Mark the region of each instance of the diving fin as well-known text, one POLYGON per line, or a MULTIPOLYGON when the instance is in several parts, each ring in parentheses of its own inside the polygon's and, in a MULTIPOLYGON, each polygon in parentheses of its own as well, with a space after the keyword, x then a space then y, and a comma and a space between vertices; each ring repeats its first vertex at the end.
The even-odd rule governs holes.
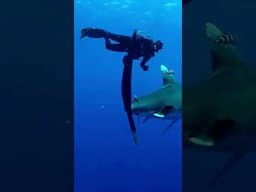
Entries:
POLYGON ((84 28, 81 30, 81 34, 80 38, 83 39, 85 37, 97 38, 101 38, 106 37, 106 31, 102 29, 95 28, 89 27, 91 28, 84 28))
POLYGON ((132 71, 132 67, 133 61, 131 57, 127 56, 126 55, 123 59, 124 68, 123 69, 121 88, 122 95, 124 107, 127 114, 128 119, 132 135, 133 139, 133 140, 137 145, 137 140, 136 127, 132 116, 131 103, 131 83, 132 71))
POLYGON ((133 140, 136 145, 138 142, 137 134, 136 131, 136 127, 133 119, 132 114, 131 112, 127 112, 127 115, 130 127, 133 140))

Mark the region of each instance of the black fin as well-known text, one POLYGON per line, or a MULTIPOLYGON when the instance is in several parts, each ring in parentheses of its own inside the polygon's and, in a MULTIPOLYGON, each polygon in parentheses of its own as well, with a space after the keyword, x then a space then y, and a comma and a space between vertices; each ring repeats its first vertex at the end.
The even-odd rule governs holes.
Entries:
POLYGON ((127 112, 127 115, 129 123, 131 130, 132 135, 134 143, 137 144, 138 142, 136 130, 136 127, 132 116, 132 112, 127 112))
POLYGON ((123 101, 124 107, 127 114, 128 119, 130 127, 134 142, 137 144, 137 140, 136 127, 132 116, 131 103, 131 84, 132 70, 132 66, 133 62, 131 58, 127 56, 126 55, 123 59, 124 69, 123 68, 122 80, 122 84, 121 88, 123 101))
POLYGON ((94 28, 84 28, 82 29, 81 30, 81 35, 80 37, 81 39, 87 36, 87 37, 96 38, 102 38, 106 36, 106 31, 102 29, 94 28))

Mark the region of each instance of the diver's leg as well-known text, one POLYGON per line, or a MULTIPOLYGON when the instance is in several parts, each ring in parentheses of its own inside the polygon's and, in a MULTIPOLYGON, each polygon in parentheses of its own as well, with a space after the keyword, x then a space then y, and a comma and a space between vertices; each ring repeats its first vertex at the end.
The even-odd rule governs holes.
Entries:
POLYGON ((89 27, 90 28, 85 28, 81 29, 81 39, 87 36, 87 37, 96 38, 108 38, 112 40, 116 41, 120 43, 125 44, 129 43, 130 39, 130 37, 128 36, 122 35, 111 33, 102 29, 89 27))
POLYGON ((105 45, 106 49, 113 51, 122 52, 124 52, 128 50, 128 47, 123 45, 124 44, 118 43, 111 43, 110 39, 106 38, 105 39, 105 45))
POLYGON ((80 37, 81 39, 85 37, 97 38, 101 38, 106 37, 107 32, 105 30, 97 28, 85 28, 81 29, 81 35, 80 37))
POLYGON ((119 44, 127 45, 127 48, 131 39, 131 37, 125 35, 121 35, 108 32, 107 31, 106 37, 112 40, 121 43, 119 44))

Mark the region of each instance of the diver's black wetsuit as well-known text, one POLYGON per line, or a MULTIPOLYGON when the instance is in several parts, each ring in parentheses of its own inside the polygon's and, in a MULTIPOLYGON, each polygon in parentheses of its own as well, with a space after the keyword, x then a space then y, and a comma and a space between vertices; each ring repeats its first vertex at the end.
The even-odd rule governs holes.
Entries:
POLYGON ((137 33, 136 29, 132 36, 128 36, 110 33, 102 29, 92 28, 85 28, 81 30, 81 39, 85 37, 98 38, 105 38, 105 45, 108 50, 120 52, 127 52, 127 55, 124 56, 122 61, 124 65, 122 79, 122 85, 121 89, 124 107, 127 114, 128 119, 130 127, 134 142, 137 143, 137 139, 136 128, 132 115, 131 104, 131 84, 132 72, 133 60, 143 56, 143 59, 140 65, 145 72, 149 69, 146 63, 149 59, 155 55, 154 53, 159 51, 163 47, 163 43, 159 40, 155 42, 148 38, 145 38, 137 33), (111 43, 110 39, 117 42, 118 43, 111 43))
MULTIPOLYGON (((81 30, 81 38, 85 37, 98 38, 105 38, 105 45, 106 49, 113 51, 120 52, 128 52, 132 40, 130 36, 116 34, 108 32, 102 29, 92 28, 85 28, 81 30), (111 40, 118 42, 116 43, 112 43, 111 40)), ((138 34, 136 36, 136 40, 133 40, 132 57, 132 59, 138 59, 143 56, 143 59, 140 64, 140 65, 144 71, 148 71, 148 67, 146 64, 149 59, 155 55, 154 44, 153 40, 144 37, 138 34)))

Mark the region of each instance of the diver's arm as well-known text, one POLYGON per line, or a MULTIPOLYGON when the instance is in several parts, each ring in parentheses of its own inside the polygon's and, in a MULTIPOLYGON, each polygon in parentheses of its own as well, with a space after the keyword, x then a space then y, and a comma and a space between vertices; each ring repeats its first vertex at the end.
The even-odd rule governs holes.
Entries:
POLYGON ((149 60, 151 57, 149 56, 144 56, 143 59, 140 64, 141 68, 145 71, 148 71, 149 66, 146 65, 146 64, 149 60))

